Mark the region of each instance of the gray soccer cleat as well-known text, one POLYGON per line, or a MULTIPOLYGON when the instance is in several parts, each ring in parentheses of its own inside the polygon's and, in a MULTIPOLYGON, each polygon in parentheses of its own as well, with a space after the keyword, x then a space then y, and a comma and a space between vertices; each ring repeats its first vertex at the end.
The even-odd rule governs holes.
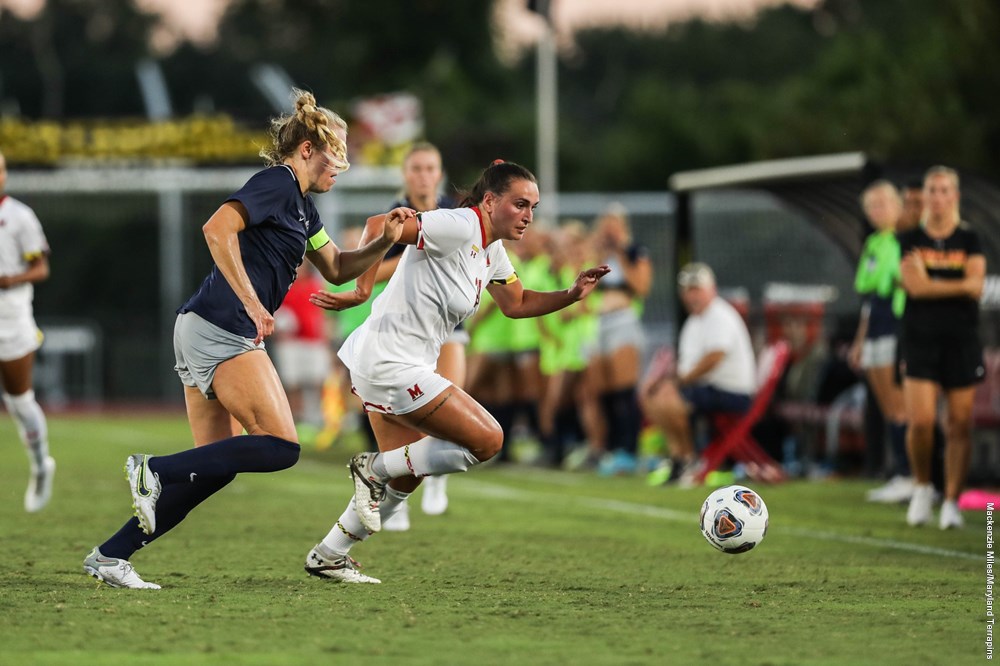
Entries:
POLYGON ((386 485, 389 479, 380 477, 373 472, 372 464, 378 454, 370 453, 360 453, 353 456, 348 466, 355 485, 355 508, 358 516, 363 525, 373 533, 381 531, 381 520, 379 507, 386 494, 386 485))
POLYGON ((132 495, 134 512, 139 521, 141 530, 147 534, 154 534, 156 526, 155 508, 162 489, 158 476, 148 468, 148 463, 152 456, 141 454, 133 454, 128 457, 125 464, 125 471, 132 495))
POLYGON ((378 584, 382 582, 378 579, 361 573, 358 569, 360 565, 348 555, 328 557, 320 552, 320 546, 318 545, 309 552, 305 562, 305 571, 310 575, 346 583, 359 583, 378 584))
POLYGON ((96 546, 85 559, 83 565, 84 571, 98 580, 112 587, 119 588, 142 589, 162 589, 159 585, 142 580, 128 561, 121 559, 104 557, 96 546))
POLYGON ((53 477, 56 467, 56 461, 49 455, 44 460, 41 466, 32 470, 27 489, 24 498, 24 507, 27 512, 31 513, 39 511, 45 507, 51 498, 53 477))

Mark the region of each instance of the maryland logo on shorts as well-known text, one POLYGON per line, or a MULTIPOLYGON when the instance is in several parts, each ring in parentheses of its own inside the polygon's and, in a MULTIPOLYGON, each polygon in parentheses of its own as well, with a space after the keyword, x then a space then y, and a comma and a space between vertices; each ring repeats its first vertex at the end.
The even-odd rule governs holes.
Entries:
POLYGON ((422 390, 417 383, 412 387, 407 389, 407 391, 412 400, 415 401, 420 398, 424 395, 422 390))
POLYGON ((759 496, 749 489, 739 489, 734 494, 734 499, 747 507, 752 515, 760 515, 762 508, 762 503, 759 496))
POLYGON ((731 539, 741 535, 744 527, 743 522, 736 517, 730 510, 724 508, 717 511, 714 518, 712 531, 714 536, 719 539, 731 539))

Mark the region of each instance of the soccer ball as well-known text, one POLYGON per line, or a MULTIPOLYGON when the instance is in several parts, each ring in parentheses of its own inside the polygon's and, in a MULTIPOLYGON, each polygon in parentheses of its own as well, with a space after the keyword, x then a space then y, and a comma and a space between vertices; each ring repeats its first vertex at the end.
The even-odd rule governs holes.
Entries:
POLYGON ((718 489, 712 492, 705 501, 701 510, 700 521, 702 533, 706 540, 717 549, 730 554, 742 553, 750 550, 759 544, 766 534, 768 526, 768 510, 762 498, 752 489, 738 485, 730 485, 718 489))

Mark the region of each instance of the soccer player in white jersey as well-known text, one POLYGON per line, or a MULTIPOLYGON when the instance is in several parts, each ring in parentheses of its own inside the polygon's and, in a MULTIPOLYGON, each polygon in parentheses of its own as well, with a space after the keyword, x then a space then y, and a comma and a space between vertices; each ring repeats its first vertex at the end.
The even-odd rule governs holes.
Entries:
MULTIPOLYGON (((328 535, 307 554, 305 569, 310 574, 342 582, 377 583, 381 581, 346 566, 350 548, 381 529, 382 521, 394 513, 425 476, 462 472, 497 455, 503 443, 503 430, 481 404, 435 371, 441 345, 459 323, 476 312, 484 287, 508 318, 538 317, 565 307, 587 296, 610 269, 605 265, 582 271, 568 290, 549 292, 526 290, 519 282, 501 241, 520 241, 531 222, 540 197, 535 177, 523 166, 498 160, 486 169, 458 209, 438 209, 405 219, 400 242, 409 245, 383 293, 374 301, 371 315, 345 342, 338 354, 350 371, 353 390, 364 403, 381 452, 356 454, 349 465, 355 484, 355 495, 328 535)), ((313 303, 333 310, 341 306, 329 293, 314 294, 313 303)))
POLYGON ((4 404, 16 423, 18 432, 26 448, 30 462, 29 484, 24 499, 24 509, 34 513, 45 507, 51 497, 52 481, 56 465, 48 450, 46 420, 33 391, 33 369, 35 354, 41 344, 42 336, 33 319, 33 284, 49 277, 48 244, 38 218, 28 206, 5 194, 7 171, 5 156, 0 152, 0 378, 2 382, 4 404))

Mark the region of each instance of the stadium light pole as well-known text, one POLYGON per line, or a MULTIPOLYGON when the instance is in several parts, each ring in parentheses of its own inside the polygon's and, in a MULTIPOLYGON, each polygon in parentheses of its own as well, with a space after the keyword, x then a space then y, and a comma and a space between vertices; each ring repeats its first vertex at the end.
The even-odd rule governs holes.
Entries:
POLYGON ((549 2, 532 0, 528 7, 542 16, 544 27, 536 49, 536 126, 537 130, 536 149, 536 159, 541 201, 539 208, 542 215, 540 221, 557 225, 559 212, 558 194, 559 190, 558 175, 558 101, 557 58, 554 28, 551 21, 549 2))

